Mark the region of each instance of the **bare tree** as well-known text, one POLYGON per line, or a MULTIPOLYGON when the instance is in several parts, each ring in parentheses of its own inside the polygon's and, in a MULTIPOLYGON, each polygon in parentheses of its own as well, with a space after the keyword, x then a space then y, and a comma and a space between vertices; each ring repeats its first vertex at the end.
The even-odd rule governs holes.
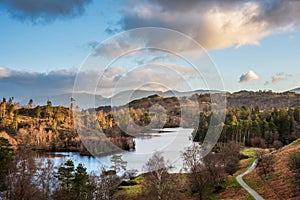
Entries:
POLYGON ((233 142, 229 142, 229 143, 224 146, 226 147, 221 148, 220 156, 223 161, 224 168, 225 172, 231 175, 232 175, 238 170, 239 166, 240 147, 239 145, 233 142))
POLYGON ((256 154, 256 158, 258 158, 258 162, 259 160, 257 167, 257 171, 258 175, 262 177, 262 176, 267 177, 267 175, 274 171, 274 166, 273 168, 274 163, 274 159, 272 155, 271 154, 267 155, 263 152, 265 151, 257 151, 256 154))
POLYGON ((199 195, 199 199, 202 200, 203 198, 204 192, 207 187, 208 179, 208 175, 205 169, 205 167, 202 161, 201 150, 200 146, 195 144, 192 146, 187 148, 182 154, 184 162, 184 170, 188 172, 190 176, 190 180, 191 184, 190 184, 192 191, 197 191, 199 195))
POLYGON ((170 176, 169 171, 172 167, 169 163, 170 162, 166 161, 160 152, 155 152, 151 158, 147 161, 143 168, 147 173, 144 175, 145 179, 143 183, 143 187, 145 191, 150 195, 147 197, 160 200, 165 199, 171 199, 178 198, 178 195, 176 198, 176 194, 177 190, 175 188, 176 184, 176 180, 170 176))
POLYGON ((10 167, 10 172, 8 176, 8 189, 7 198, 12 200, 29 199, 35 200, 36 199, 42 199, 42 195, 37 182, 37 167, 31 150, 25 148, 19 147, 15 155, 15 159, 11 168, 10 167))
POLYGON ((96 191, 96 200, 104 200, 111 199, 113 195, 113 192, 121 182, 121 177, 118 176, 114 170, 109 170, 107 171, 103 168, 100 176, 93 176, 94 180, 94 184, 95 182, 97 186, 96 191))
POLYGON ((53 162, 49 159, 45 160, 42 160, 42 161, 38 163, 38 177, 37 181, 40 187, 40 189, 42 193, 42 199, 48 200, 51 199, 52 192, 53 192, 56 187, 57 179, 55 176, 55 170, 53 162))

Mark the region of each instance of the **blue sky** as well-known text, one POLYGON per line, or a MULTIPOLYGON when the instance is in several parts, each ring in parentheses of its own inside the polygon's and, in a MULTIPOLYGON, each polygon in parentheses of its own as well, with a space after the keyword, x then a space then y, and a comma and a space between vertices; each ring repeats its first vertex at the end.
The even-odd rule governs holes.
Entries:
MULTIPOLYGON (((298 13, 300 3, 296 1, 282 1, 278 0, 270 1, 247 0, 243 1, 191 1, 187 3, 178 0, 172 1, 152 1, 148 0, 140 1, 132 0, 124 1, 68 0, 64 1, 56 0, 10 0, 5 0, 0 2, 0 88, 2 96, 12 96, 27 97, 48 94, 58 94, 72 91, 73 81, 77 71, 81 67, 85 60, 93 50, 94 45, 111 37, 116 33, 136 28, 151 26, 169 28, 186 34, 194 39, 207 49, 208 54, 216 65, 222 77, 224 84, 224 89, 231 92, 244 89, 253 90, 265 90, 284 91, 300 86, 299 78, 300 17, 298 13)), ((127 71, 123 69, 114 75, 114 79, 127 71)), ((130 65, 126 61, 123 65, 130 65)))

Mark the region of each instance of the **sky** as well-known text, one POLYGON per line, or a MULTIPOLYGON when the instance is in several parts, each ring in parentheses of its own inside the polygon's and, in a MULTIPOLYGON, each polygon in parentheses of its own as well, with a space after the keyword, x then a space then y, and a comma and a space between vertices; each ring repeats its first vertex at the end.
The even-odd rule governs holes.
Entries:
MULTIPOLYGON (((209 1, 199 0, 182 1, 178 0, 121 0, 108 1, 81 0, 0 0, 0 94, 4 97, 14 96, 18 99, 67 93, 73 91, 75 78, 79 76, 83 86, 79 92, 97 92, 104 96, 110 96, 112 92, 111 88, 119 87, 123 89, 140 88, 164 90, 171 89, 188 89, 182 86, 183 81, 192 85, 191 89, 205 89, 205 83, 209 82, 202 77, 201 81, 197 82, 192 68, 186 63, 165 52, 141 51, 131 55, 124 56, 116 61, 108 68, 103 66, 91 69, 85 68, 97 53, 102 56, 112 52, 107 58, 112 58, 120 53, 125 52, 137 43, 137 39, 126 33, 137 28, 150 27, 156 27, 174 30, 184 34, 202 46, 204 55, 195 54, 195 49, 187 47, 180 54, 195 56, 211 60, 219 74, 216 78, 222 82, 224 90, 232 92, 243 90, 271 90, 279 92, 289 90, 300 86, 299 78, 300 16, 300 2, 293 0, 239 0, 213 0, 209 1), (115 38, 125 33, 128 38, 117 43, 115 38), (103 45, 105 41, 116 42, 106 46, 103 52, 103 45), (90 83, 97 80, 102 83, 90 83), (94 87, 102 87, 99 91, 94 87)), ((165 44, 167 49, 178 49, 182 43, 176 36, 167 38, 154 33, 149 35, 143 33, 143 45, 155 45, 159 41, 165 44)))

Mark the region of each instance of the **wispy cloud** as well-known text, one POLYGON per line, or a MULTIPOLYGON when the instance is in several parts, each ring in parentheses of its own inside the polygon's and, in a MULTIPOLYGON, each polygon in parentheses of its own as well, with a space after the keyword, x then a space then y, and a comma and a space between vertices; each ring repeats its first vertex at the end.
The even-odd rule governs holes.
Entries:
POLYGON ((259 80, 260 78, 254 71, 250 70, 245 74, 242 74, 240 77, 240 78, 239 82, 242 83, 250 82, 252 81, 259 80))
MULTIPOLYGON (((199 0, 194 0, 186 2, 179 0, 172 1, 166 0, 151 0, 140 1, 132 0, 130 4, 123 9, 123 16, 117 27, 121 26, 125 30, 140 27, 150 26, 170 28, 180 31, 189 35, 196 39, 200 44, 209 49, 214 48, 224 48, 232 46, 251 45, 259 45, 259 40, 273 33, 291 31, 295 27, 300 25, 300 17, 299 12, 300 6, 300 2, 292 0, 281 1, 281 0, 268 1, 250 0, 241 1, 233 0, 213 0, 209 1, 199 0)), ((114 28, 108 28, 109 31, 114 28)))
POLYGON ((21 20, 28 20, 34 23, 46 23, 54 20, 60 18, 72 18, 83 14, 86 5, 92 1, 90 0, 2 0, 0 2, 0 6, 4 7, 11 16, 16 19, 21 20))
POLYGON ((290 74, 287 74, 283 72, 279 73, 278 73, 274 75, 271 77, 271 81, 267 81, 266 80, 265 85, 268 85, 272 83, 273 84, 277 83, 281 81, 288 80, 288 78, 292 77, 294 75, 290 74))

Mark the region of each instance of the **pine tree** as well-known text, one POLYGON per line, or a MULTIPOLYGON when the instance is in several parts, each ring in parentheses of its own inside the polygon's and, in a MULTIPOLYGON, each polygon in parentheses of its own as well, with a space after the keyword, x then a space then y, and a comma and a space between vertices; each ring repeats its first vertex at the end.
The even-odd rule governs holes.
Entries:
POLYGON ((2 191, 4 190, 6 186, 5 185, 5 176, 7 175, 8 165, 12 160, 12 155, 13 153, 12 146, 10 145, 8 140, 2 137, 0 137, 0 191, 2 191))
POLYGON ((86 171, 86 169, 80 162, 77 167, 75 171, 75 175, 73 183, 74 199, 78 200, 82 200, 87 199, 87 200, 92 199, 92 195, 94 190, 95 190, 95 186, 90 182, 89 177, 89 176, 86 171))
POLYGON ((57 177, 60 182, 62 189, 66 191, 68 193, 70 193, 72 186, 72 185, 74 178, 74 164, 72 160, 67 160, 64 164, 63 166, 59 167, 58 171, 58 175, 57 177))

